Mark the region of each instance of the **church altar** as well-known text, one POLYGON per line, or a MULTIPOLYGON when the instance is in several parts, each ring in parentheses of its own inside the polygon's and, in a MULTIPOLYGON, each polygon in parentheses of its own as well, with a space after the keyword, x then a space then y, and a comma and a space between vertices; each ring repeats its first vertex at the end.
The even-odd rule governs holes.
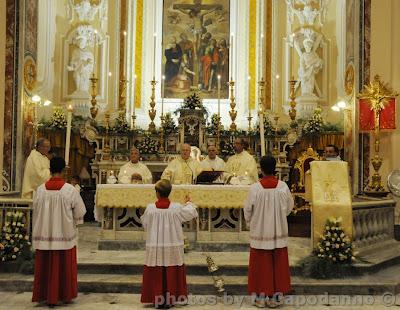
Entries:
MULTIPOLYGON (((250 186, 218 185, 174 185, 170 197, 171 201, 183 202, 185 196, 189 194, 193 202, 198 207, 199 219, 184 224, 184 232, 190 241, 205 242, 238 242, 242 243, 248 241, 248 232, 245 224, 242 209, 250 186)), ((130 240, 143 243, 145 237, 140 218, 147 204, 155 202, 156 198, 153 184, 136 185, 132 184, 99 184, 96 191, 96 219, 101 222, 102 229, 101 240, 130 240)))

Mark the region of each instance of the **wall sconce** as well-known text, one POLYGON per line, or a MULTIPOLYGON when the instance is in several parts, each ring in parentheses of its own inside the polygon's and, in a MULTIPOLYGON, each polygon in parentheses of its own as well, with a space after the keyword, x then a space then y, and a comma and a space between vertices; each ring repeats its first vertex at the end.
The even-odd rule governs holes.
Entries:
POLYGON ((341 100, 336 103, 336 104, 331 107, 332 110, 336 112, 341 112, 339 111, 343 110, 347 109, 347 103, 345 101, 341 100))

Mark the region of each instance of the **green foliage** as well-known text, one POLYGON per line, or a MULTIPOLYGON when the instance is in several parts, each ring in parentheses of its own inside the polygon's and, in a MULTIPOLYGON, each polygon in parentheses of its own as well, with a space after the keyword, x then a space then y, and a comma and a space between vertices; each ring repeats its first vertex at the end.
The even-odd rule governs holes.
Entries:
POLYGON ((166 113, 165 115, 163 129, 164 127, 164 132, 167 136, 173 133, 176 133, 177 131, 177 127, 174 120, 171 115, 171 113, 166 113))

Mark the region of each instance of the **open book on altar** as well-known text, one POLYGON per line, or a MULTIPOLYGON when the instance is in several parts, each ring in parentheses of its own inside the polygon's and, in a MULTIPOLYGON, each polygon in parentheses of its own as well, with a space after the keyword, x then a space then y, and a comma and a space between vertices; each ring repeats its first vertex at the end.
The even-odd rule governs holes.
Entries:
POLYGON ((220 176, 225 172, 223 171, 203 171, 197 176, 196 180, 196 184, 211 184, 220 176))

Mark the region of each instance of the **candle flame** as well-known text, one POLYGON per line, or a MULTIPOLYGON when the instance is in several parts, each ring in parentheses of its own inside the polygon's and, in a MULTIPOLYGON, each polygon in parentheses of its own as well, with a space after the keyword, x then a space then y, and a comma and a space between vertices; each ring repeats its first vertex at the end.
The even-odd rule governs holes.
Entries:
POLYGON ((110 78, 112 76, 112 72, 109 72, 108 75, 110 78))
POLYGON ((165 80, 165 75, 162 75, 162 79, 165 80))
POLYGON ((217 78, 220 79, 221 79, 221 75, 218 75, 217 78))
POLYGON ((123 35, 126 36, 127 34, 126 30, 125 32, 124 30, 123 35))

